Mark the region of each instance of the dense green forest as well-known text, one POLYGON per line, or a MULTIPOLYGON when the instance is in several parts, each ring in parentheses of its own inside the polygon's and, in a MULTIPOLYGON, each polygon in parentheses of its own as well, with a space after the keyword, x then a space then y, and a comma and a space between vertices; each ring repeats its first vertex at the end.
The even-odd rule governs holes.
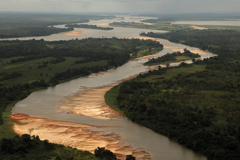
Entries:
POLYGON ((72 28, 84 28, 93 29, 108 30, 112 30, 115 28, 107 27, 99 27, 96 25, 81 24, 67 24, 69 25, 65 25, 65 27, 72 28))
POLYGON ((195 61, 195 58, 199 58, 202 57, 198 54, 195 54, 186 49, 185 48, 183 53, 179 52, 181 51, 170 53, 172 54, 168 53, 160 57, 156 58, 149 59, 146 63, 143 64, 146 65, 150 65, 163 64, 167 64, 173 62, 177 62, 181 61, 190 60, 195 61))
MULTIPOLYGON (((32 135, 34 136, 31 136, 27 134, 22 134, 24 135, 18 136, 18 135, 13 138, 4 138, 0 140, 0 159, 3 160, 45 160, 49 159, 54 160, 117 160, 116 156, 109 150, 105 149, 104 147, 102 148, 96 148, 93 154, 87 151, 85 151, 77 150, 76 148, 66 147, 65 146, 51 143, 47 140, 40 140, 38 136, 32 135)), ((136 158, 131 155, 127 155, 125 160, 136 160, 134 159, 136 158)))
POLYGON ((88 20, 95 20, 107 18, 113 18, 116 16, 110 16, 88 15, 82 15, 60 14, 38 14, 34 13, 30 14, 18 13, 2 13, 4 12, 0 13, 0 38, 10 38, 21 37, 40 36, 44 36, 67 31, 73 30, 73 28, 72 27, 66 28, 56 28, 52 26, 54 25, 76 23, 85 23, 90 21, 88 20))
POLYGON ((106 38, 87 38, 89 39, 62 41, 52 41, 50 42, 42 40, 34 40, 20 41, 16 40, 10 41, 0 41, 0 91, 0 116, 1 114, 0 123, 0 138, 14 136, 10 132, 8 123, 11 107, 15 102, 28 96, 33 91, 63 82, 72 79, 88 75, 120 66, 127 62, 129 60, 141 56, 155 53, 163 49, 163 46, 158 42, 150 40, 130 39, 106 38))
POLYGON ((40 140, 38 136, 31 136, 27 134, 25 134, 20 137, 18 135, 11 139, 4 138, 0 140, 0 159, 3 160, 34 160, 32 159, 45 160, 49 159, 56 160, 75 160, 79 159, 90 160, 101 160, 91 153, 87 151, 82 151, 61 145, 50 143, 49 144, 48 140, 44 140, 44 141, 40 140))
POLYGON ((231 30, 207 30, 203 31, 193 31, 171 32, 164 34, 152 33, 144 34, 148 36, 168 39, 171 41, 197 47, 218 54, 218 57, 212 57, 201 60, 197 60, 192 64, 185 64, 177 67, 161 68, 143 75, 140 75, 134 79, 123 83, 109 91, 117 95, 114 97, 110 97, 112 106, 119 108, 128 117, 135 122, 150 128, 159 133, 163 134, 192 149, 206 155, 209 160, 236 160, 240 159, 240 109, 239 105, 240 101, 240 47, 239 43, 240 39, 240 32, 231 30))

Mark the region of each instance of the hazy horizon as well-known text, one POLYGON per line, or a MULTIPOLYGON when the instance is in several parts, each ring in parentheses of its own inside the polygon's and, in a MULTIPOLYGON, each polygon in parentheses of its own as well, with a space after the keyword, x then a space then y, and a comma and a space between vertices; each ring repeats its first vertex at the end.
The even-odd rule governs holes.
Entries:
POLYGON ((56 12, 67 13, 117 13, 122 14, 126 13, 133 14, 172 14, 195 13, 229 13, 240 12, 239 5, 240 7, 240 0, 231 0, 227 1, 219 0, 201 0, 203 1, 195 0, 141 0, 87 0, 89 1, 83 0, 1 0, 0 5, 0 11, 7 12, 41 12, 58 13, 56 12))

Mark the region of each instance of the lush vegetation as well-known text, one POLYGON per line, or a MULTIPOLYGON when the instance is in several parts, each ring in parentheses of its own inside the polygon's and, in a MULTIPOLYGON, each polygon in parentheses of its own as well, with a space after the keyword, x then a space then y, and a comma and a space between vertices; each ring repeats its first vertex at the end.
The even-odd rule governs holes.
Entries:
MULTIPOLYGON (((72 159, 99 159, 87 152, 52 144, 46 140, 41 142, 37 136, 30 137, 29 135, 17 136, 12 130, 11 126, 12 121, 10 117, 11 113, 11 109, 14 103, 26 97, 32 92, 36 90, 60 83, 64 81, 82 76, 86 76, 92 73, 108 70, 108 69, 122 65, 132 58, 153 53, 162 50, 163 46, 158 42, 149 40, 131 39, 104 38, 99 39, 90 38, 81 40, 57 41, 47 42, 43 40, 34 40, 20 41, 16 40, 10 41, 1 41, 0 44, 0 97, 0 113, 1 117, 0 122, 0 146, 0 159, 55 159, 59 160, 72 159)), ((107 153, 99 158, 105 160, 112 159, 113 153, 106 149, 107 153)), ((130 159, 135 158, 130 155, 126 158, 130 159)))
MULTIPOLYGON (((38 136, 32 135, 34 136, 31 136, 27 134, 22 134, 21 137, 17 135, 13 138, 4 138, 0 140, 0 159, 3 160, 31 160, 36 159, 41 160, 45 160, 49 159, 54 160, 105 160, 117 160, 116 156, 109 150, 108 150, 104 148, 100 148, 98 147, 93 154, 87 151, 85 151, 77 150, 76 148, 66 147, 65 146, 51 143, 50 144, 48 140, 40 140, 38 136)), ((134 159, 136 158, 131 155, 127 155, 125 160, 136 160, 134 159)))
POLYGON ((36 40, 20 41, 16 40, 10 41, 0 41, 0 92, 0 113, 1 117, 0 122, 0 138, 3 138, 7 135, 15 136, 9 133, 10 129, 8 124, 9 116, 6 111, 10 112, 11 107, 15 102, 24 98, 35 90, 53 85, 75 78, 89 75, 100 71, 104 71, 122 65, 132 58, 143 55, 143 53, 147 55, 161 50, 163 46, 158 42, 149 40, 131 39, 103 38, 101 39, 87 38, 89 39, 78 40, 78 39, 66 41, 57 41, 47 42, 43 40, 36 40))
MULTIPOLYGON (((94 152, 95 156, 101 159, 102 160, 117 160, 116 156, 109 150, 108 150, 103 147, 102 148, 98 147, 99 148, 96 148, 94 152)), ((136 158, 134 156, 130 155, 126 155, 126 160, 135 160, 136 158)))
POLYGON ((84 28, 93 29, 108 30, 113 30, 113 28, 109 27, 100 27, 96 25, 81 24, 80 25, 78 24, 67 24, 69 25, 65 25, 65 27, 72 28, 84 28))
POLYGON ((195 61, 195 58, 199 58, 202 57, 198 54, 195 54, 186 49, 185 48, 183 53, 179 52, 181 51, 175 52, 170 54, 168 53, 160 57, 156 58, 149 59, 144 65, 152 65, 161 64, 165 64, 173 62, 177 62, 181 61, 190 60, 195 61))
MULTIPOLYGON (((25 160, 42 159, 47 160, 45 159, 58 160, 112 160, 117 160, 116 156, 109 150, 104 148, 96 148, 93 154, 87 151, 85 151, 77 150, 76 148, 66 147, 65 146, 51 143, 50 144, 48 140, 40 140, 38 136, 32 135, 34 136, 31 136, 27 134, 23 134, 20 138, 19 134, 12 138, 4 138, 0 140, 0 159, 3 160, 25 160)), ((127 155, 125 160, 136 160, 134 159, 136 158, 131 155, 127 155)))
POLYGON ((206 30, 208 31, 200 30, 196 30, 194 31, 188 31, 170 32, 166 34, 152 33, 154 32, 145 33, 141 33, 142 36, 146 36, 167 39, 173 42, 185 44, 190 46, 194 46, 202 49, 203 50, 207 50, 216 54, 218 54, 222 61, 223 57, 230 58, 232 55, 232 58, 238 56, 239 47, 239 38, 240 32, 235 30, 206 30))
POLYGON ((27 134, 25 134, 20 137, 18 135, 11 139, 9 138, 4 138, 0 140, 0 159, 3 160, 27 160, 40 159, 44 160, 48 159, 57 160, 75 160, 79 159, 90 160, 100 160, 96 156, 91 153, 87 151, 82 151, 68 147, 64 147, 63 145, 59 145, 47 142, 49 141, 48 140, 44 140, 44 141, 40 140, 38 136, 31 136, 27 134))
POLYGON ((43 14, 34 14, 14 13, 1 13, 0 20, 0 38, 24 37, 37 36, 43 36, 50 35, 56 33, 69 31, 74 29, 72 28, 57 28, 53 27, 53 25, 75 23, 82 23, 89 22, 89 19, 97 19, 110 18, 114 18, 114 16, 104 16, 82 15, 75 15, 43 14))
POLYGON ((163 30, 169 31, 184 30, 190 30, 193 28, 188 25, 181 25, 171 24, 171 23, 167 21, 167 22, 156 23, 152 24, 139 23, 131 22, 126 22, 122 21, 124 22, 114 22, 109 24, 110 26, 121 27, 138 28, 150 29, 163 30))
POLYGON ((239 106, 240 100, 240 81, 239 77, 240 73, 240 32, 227 30, 208 30, 206 31, 171 32, 166 34, 158 34, 150 33, 146 34, 156 37, 165 38, 175 42, 193 46, 218 54, 218 57, 209 58, 202 60, 197 60, 192 64, 185 64, 178 67, 163 68, 155 71, 149 71, 149 74, 140 75, 134 79, 123 83, 118 87, 113 88, 113 93, 119 91, 115 100, 112 96, 110 102, 119 108, 128 117, 134 121, 148 127, 157 132, 165 135, 194 150, 198 151, 205 155, 211 160, 236 160, 240 159, 240 110, 239 106))

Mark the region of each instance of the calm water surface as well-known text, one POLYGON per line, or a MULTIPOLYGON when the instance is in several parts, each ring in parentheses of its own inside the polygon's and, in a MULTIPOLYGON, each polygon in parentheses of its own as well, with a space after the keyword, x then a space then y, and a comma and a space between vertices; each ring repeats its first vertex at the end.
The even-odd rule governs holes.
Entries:
POLYGON ((240 21, 178 21, 176 22, 171 23, 174 24, 182 24, 197 25, 215 25, 230 26, 240 26, 240 21))
MULTIPOLYGON (((33 93, 25 99, 16 104, 13 109, 13 113, 22 113, 37 117, 42 118, 88 124, 92 125, 111 126, 122 126, 121 128, 101 129, 106 132, 115 132, 123 135, 121 142, 128 144, 134 147, 142 147, 146 152, 150 153, 153 159, 160 160, 207 160, 204 156, 184 147, 164 136, 156 133, 147 128, 132 122, 127 118, 122 116, 118 121, 94 119, 89 117, 66 114, 66 110, 57 108, 58 105, 61 105, 61 100, 64 100, 64 97, 75 93, 83 89, 83 87, 98 87, 113 84, 124 79, 148 70, 146 66, 139 65, 147 61, 146 59, 135 61, 130 61, 122 66, 118 67, 116 70, 110 71, 102 75, 92 76, 80 78, 45 89, 33 93)), ((116 37, 120 38, 125 37, 138 37, 140 32, 146 32, 155 30, 114 27, 114 30, 108 31, 84 29, 74 29, 83 31, 83 35, 77 35, 71 36, 67 35, 55 34, 48 36, 42 37, 18 38, 21 39, 29 39, 33 38, 38 39, 44 39, 49 41, 58 40, 66 40, 78 38, 95 37, 116 37)), ((196 48, 169 42, 168 40, 160 39, 160 40, 163 45, 175 47, 182 49, 186 48, 191 49, 196 49, 196 48)), ((107 24, 114 21, 122 21, 120 19, 111 20, 91 21, 90 24, 96 24, 102 26, 108 26, 107 24)), ((173 51, 169 49, 165 49, 158 53, 160 56, 173 51)), ((132 19, 131 17, 127 17, 129 21, 139 21, 139 18, 132 19)), ((210 55, 204 55, 203 58, 211 56, 210 55)), ((156 32, 166 32, 164 31, 155 31, 156 32)), ((64 27, 63 25, 58 27, 64 27)))

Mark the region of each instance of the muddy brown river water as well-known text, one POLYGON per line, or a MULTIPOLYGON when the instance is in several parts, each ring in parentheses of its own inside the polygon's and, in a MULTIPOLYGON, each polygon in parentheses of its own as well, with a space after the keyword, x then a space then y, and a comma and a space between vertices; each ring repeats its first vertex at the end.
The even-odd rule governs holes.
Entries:
MULTIPOLYGON (((115 85, 122 81, 140 73, 148 71, 148 67, 142 65, 149 57, 144 58, 129 62, 115 69, 99 74, 94 74, 87 77, 80 78, 38 91, 34 92, 25 99, 17 103, 12 110, 13 114, 12 118, 19 122, 14 125, 15 131, 20 134, 27 133, 33 135, 38 135, 42 139, 47 139, 51 142, 62 144, 80 149, 91 151, 98 147, 105 147, 111 150, 120 158, 124 158, 125 155, 132 154, 139 159, 172 160, 206 160, 206 157, 187 148, 166 137, 138 124, 134 123, 129 119, 108 107, 104 101, 104 96, 105 92, 115 85)), ((75 29, 76 35, 74 32, 61 34, 55 34, 43 37, 18 38, 21 39, 32 39, 30 38, 49 40, 47 41, 60 40, 79 39, 89 37, 115 37, 119 38, 138 37, 140 32, 155 31, 153 30, 114 27, 114 30, 108 31, 84 29, 75 29)), ((202 58, 213 56, 212 54, 196 48, 170 42, 163 39, 156 39, 164 45, 164 49, 155 56, 159 56, 186 48, 201 54, 202 58)), ((107 27, 110 22, 121 21, 120 17, 112 20, 91 21, 90 24, 94 24, 107 27)), ((148 17, 133 18, 129 16, 125 18, 130 21, 134 21, 138 22, 142 19, 146 19, 148 17)), ((166 32, 157 30, 154 32, 166 32)), ((62 24, 57 27, 64 27, 62 24)))

